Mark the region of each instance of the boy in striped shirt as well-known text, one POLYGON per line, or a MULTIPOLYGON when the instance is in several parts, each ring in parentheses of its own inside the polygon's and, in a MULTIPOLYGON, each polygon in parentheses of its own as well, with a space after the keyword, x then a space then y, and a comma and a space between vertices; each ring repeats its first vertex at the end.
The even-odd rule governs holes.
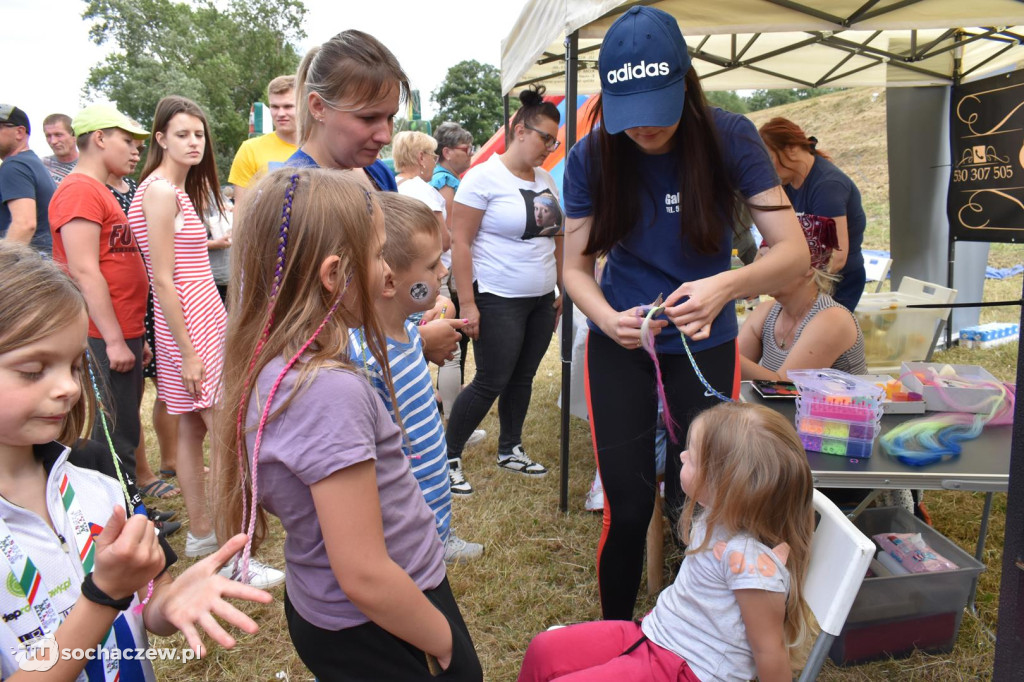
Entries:
MULTIPOLYGON (((411 468, 428 505, 435 514, 436 528, 445 547, 445 562, 451 564, 472 560, 483 553, 483 545, 464 541, 451 531, 451 494, 445 434, 419 332, 409 316, 429 310, 434 306, 441 282, 448 272, 441 262, 441 244, 440 223, 429 207, 418 200, 392 193, 380 193, 377 197, 383 206, 387 239, 384 248, 384 258, 391 270, 380 298, 376 302, 378 315, 387 338, 388 361, 394 388, 395 404, 386 388, 380 368, 367 347, 362 329, 350 330, 350 351, 353 361, 365 368, 393 418, 402 425, 405 435, 404 451, 410 460, 411 468)), ((454 327, 459 321, 451 320, 454 327)))

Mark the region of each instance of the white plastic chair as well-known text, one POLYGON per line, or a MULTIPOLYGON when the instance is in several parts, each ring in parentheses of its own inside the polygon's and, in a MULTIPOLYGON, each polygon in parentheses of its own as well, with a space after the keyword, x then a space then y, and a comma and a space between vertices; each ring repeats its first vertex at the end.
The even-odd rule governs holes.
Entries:
POLYGON ((876 282, 875 293, 880 292, 883 285, 889 273, 892 262, 891 258, 864 254, 866 279, 868 282, 872 281, 876 282))
MULTIPOLYGON (((904 275, 897 291, 904 293, 929 299, 931 303, 955 303, 957 295, 957 290, 910 277, 904 275)), ((930 362, 939 338, 943 334, 950 312, 950 308, 940 309, 941 317, 936 325, 932 341, 924 361, 930 362)))
POLYGON ((875 550, 875 544, 861 532, 834 503, 818 490, 814 490, 813 505, 820 518, 812 540, 809 567, 804 582, 804 598, 817 619, 821 631, 815 641, 799 680, 804 682, 816 679, 833 642, 840 633, 859 590, 875 550))

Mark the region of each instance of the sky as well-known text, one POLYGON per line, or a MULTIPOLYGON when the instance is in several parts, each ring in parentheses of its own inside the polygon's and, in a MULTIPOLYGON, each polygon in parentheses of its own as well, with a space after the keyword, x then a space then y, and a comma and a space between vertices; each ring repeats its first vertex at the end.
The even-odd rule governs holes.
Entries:
MULTIPOLYGON (((525 4, 525 0, 388 0, 381 2, 358 0, 303 0, 308 10, 305 25, 307 37, 298 47, 300 53, 350 27, 372 34, 392 50, 408 75, 414 89, 419 89, 426 119, 435 112, 429 94, 441 84, 449 67, 468 58, 500 67, 500 44, 525 4)), ((72 116, 90 101, 82 99, 82 89, 91 67, 103 60, 110 46, 97 46, 88 39, 89 24, 80 17, 86 5, 83 0, 0 0, 0 12, 5 25, 18 30, 4 30, 3 45, 8 62, 0 82, 0 102, 13 104, 25 110, 33 126, 30 145, 37 153, 50 155, 42 131, 42 121, 49 113, 62 112, 72 116)))

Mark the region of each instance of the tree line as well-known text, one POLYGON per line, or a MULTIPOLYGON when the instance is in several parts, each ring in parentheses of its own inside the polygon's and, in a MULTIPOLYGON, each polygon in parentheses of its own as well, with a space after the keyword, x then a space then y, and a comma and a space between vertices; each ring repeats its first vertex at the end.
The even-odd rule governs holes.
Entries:
MULTIPOLYGON (((89 38, 98 45, 110 44, 115 50, 91 70, 82 94, 89 100, 98 96, 114 102, 121 111, 149 129, 158 99, 169 94, 183 95, 203 105, 214 137, 216 161, 220 177, 226 179, 235 151, 248 136, 248 119, 251 103, 264 100, 266 84, 277 75, 296 72, 301 56, 295 46, 307 36, 302 28, 308 10, 300 0, 195 0, 187 3, 176 0, 85 0, 84 20, 92 22, 89 38)), ((451 67, 442 83, 430 94, 438 112, 431 121, 434 127, 445 121, 456 121, 472 134, 477 146, 486 142, 503 123, 504 116, 498 67, 467 59, 451 67)), ((746 97, 734 92, 708 92, 711 104, 742 114, 831 92, 827 89, 795 89, 791 90, 758 90, 746 97)), ((519 101, 511 98, 513 108, 519 101)))

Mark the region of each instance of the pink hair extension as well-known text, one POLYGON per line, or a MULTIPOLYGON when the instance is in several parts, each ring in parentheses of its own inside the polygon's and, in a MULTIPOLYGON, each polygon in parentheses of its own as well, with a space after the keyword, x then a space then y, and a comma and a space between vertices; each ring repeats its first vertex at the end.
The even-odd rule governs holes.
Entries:
MULTIPOLYGON (((958 457, 962 451, 961 442, 978 436, 987 423, 1005 423, 1007 417, 1012 410, 1014 401, 1006 387, 1000 382, 979 381, 971 383, 973 387, 998 390, 998 395, 988 395, 982 403, 971 407, 988 407, 985 413, 946 413, 905 422, 892 429, 881 437, 880 442, 890 456, 908 465, 921 466, 958 457)), ((952 394, 939 381, 931 385, 949 405, 958 405, 952 394)))
MULTIPOLYGON (((285 200, 282 210, 278 242, 277 257, 275 263, 274 276, 268 301, 267 321, 262 331, 247 371, 237 415, 236 432, 236 454, 240 482, 244 482, 246 475, 243 450, 244 417, 252 383, 255 366, 268 338, 274 322, 274 314, 282 279, 290 226, 292 206, 300 174, 294 173, 290 178, 290 183, 285 195, 285 200)), ((244 494, 242 500, 242 519, 243 531, 246 526, 246 521, 250 513, 244 494)))
POLYGON ((133 613, 137 615, 141 614, 151 599, 154 589, 154 580, 151 579, 148 584, 146 597, 138 604, 133 609, 133 613))
POLYGON ((664 307, 652 307, 645 316, 641 329, 640 339, 642 347, 646 350, 652 360, 655 370, 656 386, 657 392, 662 408, 663 417, 668 434, 673 443, 680 443, 677 433, 678 425, 670 413, 659 361, 653 336, 650 331, 649 325, 654 316, 662 311, 664 307))
POLYGON ((240 567, 240 580, 247 584, 249 580, 249 564, 253 539, 255 531, 256 511, 258 500, 258 480, 257 471, 259 454, 262 442, 262 438, 269 415, 274 396, 284 378, 290 370, 312 344, 335 313, 347 288, 348 281, 346 287, 342 288, 326 315, 312 335, 286 364, 276 379, 268 393, 265 405, 258 425, 252 454, 251 479, 252 485, 248 525, 244 532, 248 537, 241 556, 240 567))

